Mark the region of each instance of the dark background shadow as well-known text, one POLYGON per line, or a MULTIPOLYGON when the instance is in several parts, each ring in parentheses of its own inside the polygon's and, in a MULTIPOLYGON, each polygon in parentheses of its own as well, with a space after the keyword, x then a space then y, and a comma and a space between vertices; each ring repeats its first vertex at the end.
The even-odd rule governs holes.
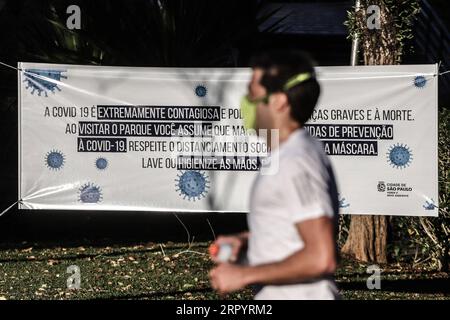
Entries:
MULTIPOLYGON (((0 219, 0 247, 10 248, 15 247, 29 247, 30 243, 36 246, 42 247, 90 245, 94 246, 139 244, 140 243, 171 241, 176 242, 188 242, 188 235, 184 227, 173 213, 167 212, 87 211, 31 210, 17 210, 13 209, 0 219)), ((246 223, 246 214, 240 213, 177 213, 178 217, 190 232, 190 242, 194 236, 194 241, 204 241, 213 240, 215 235, 240 232, 247 228, 246 223)))

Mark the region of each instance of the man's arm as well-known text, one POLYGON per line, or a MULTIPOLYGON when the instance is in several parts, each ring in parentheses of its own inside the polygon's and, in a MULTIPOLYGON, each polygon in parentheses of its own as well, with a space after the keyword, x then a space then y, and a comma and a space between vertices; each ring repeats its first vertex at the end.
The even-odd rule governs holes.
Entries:
POLYGON ((255 266, 244 267, 242 275, 245 285, 254 284, 287 284, 315 278, 325 275, 334 273, 336 266, 336 246, 333 220, 327 216, 309 220, 307 220, 296 224, 297 229, 304 243, 304 248, 279 262, 255 266))

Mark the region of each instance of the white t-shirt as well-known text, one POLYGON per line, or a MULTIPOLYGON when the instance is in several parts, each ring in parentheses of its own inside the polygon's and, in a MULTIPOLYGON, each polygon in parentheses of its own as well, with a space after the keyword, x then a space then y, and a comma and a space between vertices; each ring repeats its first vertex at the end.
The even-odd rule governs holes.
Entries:
MULTIPOLYGON (((310 136, 306 129, 302 128, 293 132, 286 141, 273 151, 271 157, 279 157, 279 171, 272 175, 265 175, 259 174, 254 183, 250 201, 250 212, 248 219, 250 233, 248 247, 248 258, 250 265, 257 265, 281 261, 305 246, 294 224, 310 219, 326 216, 337 219, 339 207, 337 189, 333 172, 330 162, 319 140, 310 136)), ((339 296, 334 281, 330 279, 317 279, 309 283, 276 286, 270 285, 264 286, 254 299, 334 299, 339 296)))

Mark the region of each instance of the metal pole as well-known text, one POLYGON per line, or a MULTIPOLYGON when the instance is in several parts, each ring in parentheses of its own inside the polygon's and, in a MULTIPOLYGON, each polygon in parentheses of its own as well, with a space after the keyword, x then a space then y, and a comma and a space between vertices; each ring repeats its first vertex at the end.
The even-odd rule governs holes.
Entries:
MULTIPOLYGON (((352 41, 351 56, 351 66, 353 66, 357 65, 358 59, 357 60, 358 54, 359 38, 357 34, 356 33, 352 41)), ((355 12, 358 12, 360 8, 360 0, 356 0, 355 3, 355 12)))

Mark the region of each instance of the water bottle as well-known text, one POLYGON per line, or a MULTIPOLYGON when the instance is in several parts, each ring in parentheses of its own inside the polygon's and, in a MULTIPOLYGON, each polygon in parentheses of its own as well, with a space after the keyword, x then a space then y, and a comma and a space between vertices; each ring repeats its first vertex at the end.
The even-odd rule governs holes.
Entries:
POLYGON ((219 245, 217 244, 212 244, 209 248, 209 253, 214 257, 220 262, 224 263, 226 262, 230 262, 230 261, 232 254, 232 249, 233 249, 232 245, 227 243, 224 243, 219 245))

